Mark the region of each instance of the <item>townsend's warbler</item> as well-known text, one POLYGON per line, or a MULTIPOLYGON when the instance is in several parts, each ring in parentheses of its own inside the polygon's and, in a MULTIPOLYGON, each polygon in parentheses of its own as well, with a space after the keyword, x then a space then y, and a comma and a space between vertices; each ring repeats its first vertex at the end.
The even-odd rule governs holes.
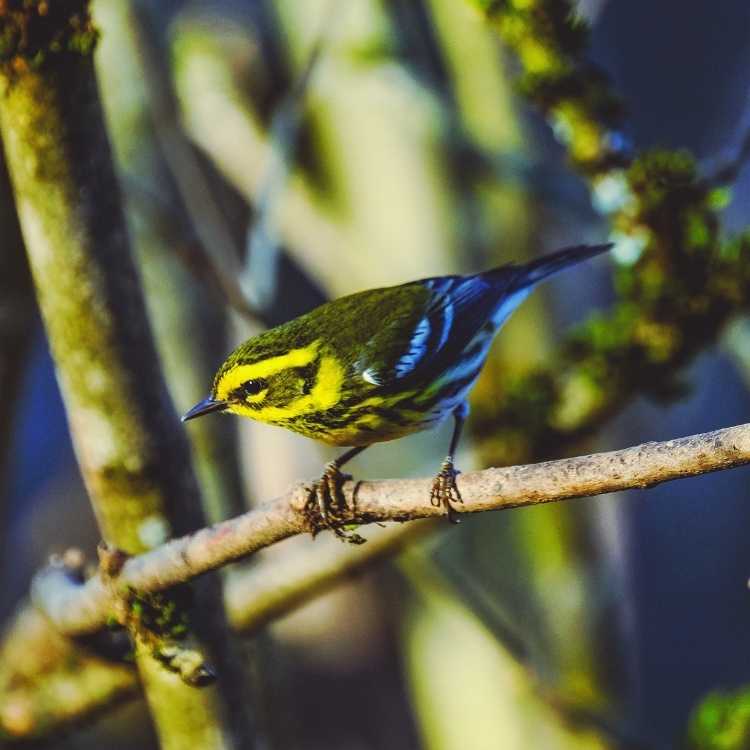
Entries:
POLYGON ((507 265, 475 275, 434 277, 387 288, 364 291, 329 302, 302 316, 248 340, 231 354, 216 374, 211 395, 184 414, 183 421, 217 411, 232 413, 291 429, 313 439, 351 448, 326 466, 324 474, 311 490, 311 501, 316 502, 325 524, 340 536, 347 537, 335 524, 335 506, 343 503, 341 466, 370 445, 433 427, 450 415, 455 423, 447 457, 433 483, 431 498, 433 505, 443 505, 450 521, 457 521, 453 504, 462 502, 453 461, 461 430, 468 411, 467 396, 483 365, 495 333, 536 284, 557 271, 609 249, 608 245, 572 246, 522 265, 507 265))

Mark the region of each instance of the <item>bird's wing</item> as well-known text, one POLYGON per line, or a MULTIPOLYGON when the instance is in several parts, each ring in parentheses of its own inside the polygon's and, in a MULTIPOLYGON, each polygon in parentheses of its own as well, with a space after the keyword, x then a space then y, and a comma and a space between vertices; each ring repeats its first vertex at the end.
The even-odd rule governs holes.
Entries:
POLYGON ((375 385, 386 385, 433 370, 438 372, 455 359, 460 359, 461 353, 486 325, 486 335, 492 335, 538 283, 561 270, 610 249, 611 244, 570 246, 538 258, 525 265, 506 265, 472 276, 448 276, 425 279, 378 292, 385 306, 391 304, 391 314, 383 312, 376 331, 364 344, 363 353, 357 364, 362 378, 375 385))
POLYGON ((437 277, 409 283, 393 289, 393 293, 412 299, 410 306, 398 305, 393 315, 383 315, 382 324, 374 335, 364 343, 357 365, 361 376, 373 385, 385 386, 431 370, 437 370, 457 357, 482 328, 496 318, 506 299, 513 302, 513 309, 521 300, 507 294, 518 274, 517 267, 507 266, 504 273, 496 271, 490 279, 486 275, 437 277))

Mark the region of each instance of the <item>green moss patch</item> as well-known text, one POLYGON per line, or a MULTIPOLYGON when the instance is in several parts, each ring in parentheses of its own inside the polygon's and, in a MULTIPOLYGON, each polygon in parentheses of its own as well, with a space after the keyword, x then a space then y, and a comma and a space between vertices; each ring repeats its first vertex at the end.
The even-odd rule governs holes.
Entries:
POLYGON ((90 16, 88 0, 0 0, 0 62, 16 71, 29 67, 37 69, 42 66, 54 55, 63 54, 88 55, 94 50, 98 35, 90 16))

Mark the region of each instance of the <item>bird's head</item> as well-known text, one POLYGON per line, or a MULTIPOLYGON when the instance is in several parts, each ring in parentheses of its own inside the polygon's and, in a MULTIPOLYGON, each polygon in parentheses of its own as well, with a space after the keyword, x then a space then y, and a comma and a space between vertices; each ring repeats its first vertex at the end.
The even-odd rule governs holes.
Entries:
POLYGON ((210 396, 197 404, 182 417, 183 422, 213 412, 227 412, 270 423, 283 423, 302 415, 330 408, 340 399, 344 377, 344 369, 336 357, 322 355, 319 340, 293 347, 278 347, 278 336, 269 336, 273 330, 247 341, 232 353, 217 373, 210 396))

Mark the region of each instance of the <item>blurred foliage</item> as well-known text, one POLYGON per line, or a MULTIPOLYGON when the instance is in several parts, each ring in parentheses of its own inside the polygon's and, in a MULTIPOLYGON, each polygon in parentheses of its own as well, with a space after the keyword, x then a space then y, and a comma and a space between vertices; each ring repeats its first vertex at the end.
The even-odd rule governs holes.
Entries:
POLYGON ((621 267, 616 275, 617 303, 607 314, 597 314, 576 330, 550 364, 503 384, 503 398, 484 407, 473 421, 490 461, 514 462, 548 455, 563 443, 589 434, 638 392, 663 402, 685 395, 685 386, 679 379, 679 370, 718 338, 730 317, 747 310, 750 293, 750 232, 722 242, 716 212, 717 191, 696 177, 692 160, 684 154, 653 152, 637 158, 625 175, 632 196, 616 223, 628 226, 628 237, 637 237, 644 243, 637 263, 621 267))
POLYGON ((571 159, 577 168, 590 176, 624 163, 624 139, 617 129, 622 123, 624 111, 621 101, 612 91, 607 76, 584 57, 588 47, 588 25, 574 14, 574 8, 569 0, 473 0, 496 25, 504 40, 518 55, 523 71, 518 83, 520 91, 550 119, 556 134, 569 148, 571 159))
MULTIPOLYGON (((750 295, 747 261, 750 253, 750 233, 728 240, 720 235, 719 218, 729 194, 700 176, 693 156, 683 151, 655 150, 634 154, 623 129, 625 108, 612 89, 607 75, 587 59, 588 35, 587 25, 575 16, 573 3, 561 0, 478 0, 477 4, 520 61, 519 91, 544 114, 575 168, 589 183, 594 207, 611 222, 617 268, 614 280, 617 299, 609 312, 594 314, 540 365, 519 373, 491 360, 473 394, 472 426, 483 465, 522 463, 570 451, 641 394, 665 404, 687 394, 679 372, 701 352, 716 342, 731 317, 746 310, 750 295)), ((531 574, 538 608, 544 613, 541 631, 550 633, 565 695, 576 695, 582 707, 601 706, 607 692, 617 691, 617 676, 603 674, 617 661, 616 623, 606 620, 603 594, 569 582, 561 595, 548 583, 576 570, 580 577, 596 569, 605 576, 607 554, 585 552, 597 548, 596 517, 565 507, 514 520, 514 544, 521 550, 523 565, 531 574), (603 646, 608 654, 606 669, 600 660, 588 661, 603 646), (575 650, 575 633, 585 632, 583 648, 575 650), (576 605, 569 604, 574 591, 579 596, 576 605), (585 606, 593 596, 599 606, 585 606)), ((611 602, 623 613, 623 598, 613 593, 611 602)), ((610 588, 624 584, 610 579, 610 588)))
POLYGON ((35 69, 45 62, 49 54, 68 52, 86 55, 92 52, 99 35, 92 23, 88 12, 89 0, 69 0, 63 3, 46 0, 5 0, 0 8, 2 27, 0 31, 0 61, 11 62, 17 67, 22 60, 35 69))
POLYGON ((548 456, 564 445, 590 434, 639 393, 664 402, 686 394, 677 372, 717 339, 731 316, 746 310, 750 295, 748 267, 750 232, 727 241, 720 235, 719 216, 727 200, 727 191, 700 177, 693 156, 683 151, 654 150, 632 157, 619 130, 623 112, 612 93, 606 76, 585 59, 586 25, 574 16, 572 3, 562 0, 477 0, 511 48, 517 52, 522 66, 521 89, 550 120, 557 136, 567 147, 574 165, 590 181, 594 204, 611 219, 615 256, 621 265, 614 280, 618 299, 610 313, 593 315, 545 366, 505 380, 496 371, 481 380, 473 426, 480 439, 484 461, 491 464, 512 463, 548 456), (500 399, 496 398, 498 379, 502 382, 500 399))
MULTIPOLYGON (((466 606, 464 592, 455 590, 420 548, 412 548, 399 558, 399 568, 413 588, 402 622, 403 637, 406 643, 411 696, 420 717, 420 727, 426 747, 443 750, 459 747, 514 748, 528 747, 588 750, 603 750, 619 746, 611 732, 603 731, 595 716, 580 711, 580 697, 550 689, 543 677, 535 671, 522 647, 513 650, 503 638, 503 647, 498 647, 498 627, 489 627, 472 606, 466 606)), ((588 706, 593 709, 598 701, 594 698, 588 706)))
POLYGON ((688 737, 690 747, 696 750, 747 750, 750 746, 750 690, 746 687, 736 691, 728 692, 716 691, 706 695, 693 711, 689 720, 688 737))

